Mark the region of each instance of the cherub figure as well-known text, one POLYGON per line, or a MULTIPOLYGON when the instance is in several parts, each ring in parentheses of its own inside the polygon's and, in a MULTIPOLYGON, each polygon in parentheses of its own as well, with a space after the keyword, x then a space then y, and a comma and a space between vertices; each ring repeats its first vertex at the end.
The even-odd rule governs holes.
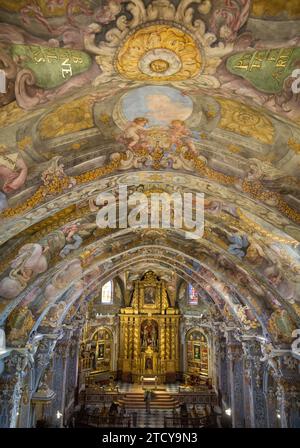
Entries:
POLYGON ((145 134, 145 126, 148 124, 149 120, 143 117, 138 117, 128 124, 123 133, 120 139, 121 142, 125 144, 129 149, 133 149, 136 145, 142 141, 145 134))
POLYGON ((195 154, 197 153, 195 146, 191 138, 192 134, 190 130, 185 125, 184 121, 180 120, 172 120, 169 128, 170 130, 170 136, 172 144, 176 146, 177 147, 183 145, 187 147, 195 154))

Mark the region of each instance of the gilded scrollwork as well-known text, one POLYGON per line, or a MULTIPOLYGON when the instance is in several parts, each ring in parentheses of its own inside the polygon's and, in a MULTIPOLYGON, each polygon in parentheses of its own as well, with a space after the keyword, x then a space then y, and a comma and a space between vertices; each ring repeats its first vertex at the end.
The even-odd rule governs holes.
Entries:
MULTIPOLYGON (((96 59, 101 68, 105 69, 105 76, 115 76, 114 61, 116 57, 116 68, 120 74, 131 79, 161 81, 186 79, 191 77, 195 78, 200 85, 218 87, 220 82, 213 76, 218 66, 221 62, 221 57, 229 53, 233 45, 219 42, 216 46, 217 37, 206 29, 205 20, 193 18, 196 12, 191 4, 198 4, 198 13, 204 16, 209 13, 211 6, 210 2, 199 0, 195 2, 188 0, 182 0, 176 8, 169 0, 153 0, 146 8, 141 0, 133 0, 126 6, 132 17, 129 21, 125 15, 119 17, 116 22, 116 27, 108 31, 106 35, 106 42, 102 42, 99 46, 99 55, 96 59), (147 21, 154 22, 164 21, 164 25, 157 24, 147 28, 147 21), (134 55, 129 64, 127 60, 130 55, 134 55), (194 61, 186 66, 186 59, 194 61), (173 44, 170 48, 170 39, 173 35, 173 44), (173 25, 180 24, 177 30, 173 25)), ((94 82, 97 86, 105 77, 101 75, 94 82)))

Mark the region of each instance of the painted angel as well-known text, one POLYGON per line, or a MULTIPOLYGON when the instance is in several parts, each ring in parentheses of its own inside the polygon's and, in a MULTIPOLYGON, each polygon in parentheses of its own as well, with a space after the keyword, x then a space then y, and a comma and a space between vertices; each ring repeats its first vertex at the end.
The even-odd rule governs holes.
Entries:
POLYGON ((143 138, 145 134, 145 128, 148 123, 148 119, 147 119, 143 117, 138 117, 133 120, 133 121, 128 123, 128 124, 124 130, 123 134, 119 137, 119 141, 126 145, 129 149, 132 149, 139 144, 143 142, 143 138))
POLYGON ((191 131, 187 128, 183 120, 172 120, 169 128, 170 132, 170 136, 171 142, 175 147, 185 146, 189 148, 195 155, 197 152, 196 148, 192 140, 192 135, 191 131))

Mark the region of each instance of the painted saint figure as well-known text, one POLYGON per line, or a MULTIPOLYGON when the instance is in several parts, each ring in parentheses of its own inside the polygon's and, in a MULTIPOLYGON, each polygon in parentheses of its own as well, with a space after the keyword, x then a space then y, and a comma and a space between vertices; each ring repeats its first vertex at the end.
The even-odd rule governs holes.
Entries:
POLYGON ((77 233, 80 227, 79 223, 75 223, 73 224, 67 225, 63 227, 63 231, 66 236, 66 242, 68 242, 62 250, 61 249, 60 256, 63 258, 67 256, 71 251, 78 249, 81 245, 83 241, 83 240, 77 233))

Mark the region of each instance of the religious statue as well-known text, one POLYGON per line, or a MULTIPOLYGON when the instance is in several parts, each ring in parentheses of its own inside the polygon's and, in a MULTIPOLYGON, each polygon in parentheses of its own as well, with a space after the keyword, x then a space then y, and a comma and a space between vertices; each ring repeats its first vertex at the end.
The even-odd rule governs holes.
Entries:
POLYGON ((194 347, 194 359, 196 360, 200 360, 200 346, 196 345, 194 347))
POLYGON ((146 361, 145 366, 146 370, 152 370, 153 368, 153 363, 151 358, 147 358, 146 361))
POLYGON ((157 346, 157 340, 158 334, 157 329, 157 325, 155 321, 147 321, 142 324, 142 329, 141 333, 142 339, 142 346, 145 347, 149 347, 149 346, 153 348, 157 346))

